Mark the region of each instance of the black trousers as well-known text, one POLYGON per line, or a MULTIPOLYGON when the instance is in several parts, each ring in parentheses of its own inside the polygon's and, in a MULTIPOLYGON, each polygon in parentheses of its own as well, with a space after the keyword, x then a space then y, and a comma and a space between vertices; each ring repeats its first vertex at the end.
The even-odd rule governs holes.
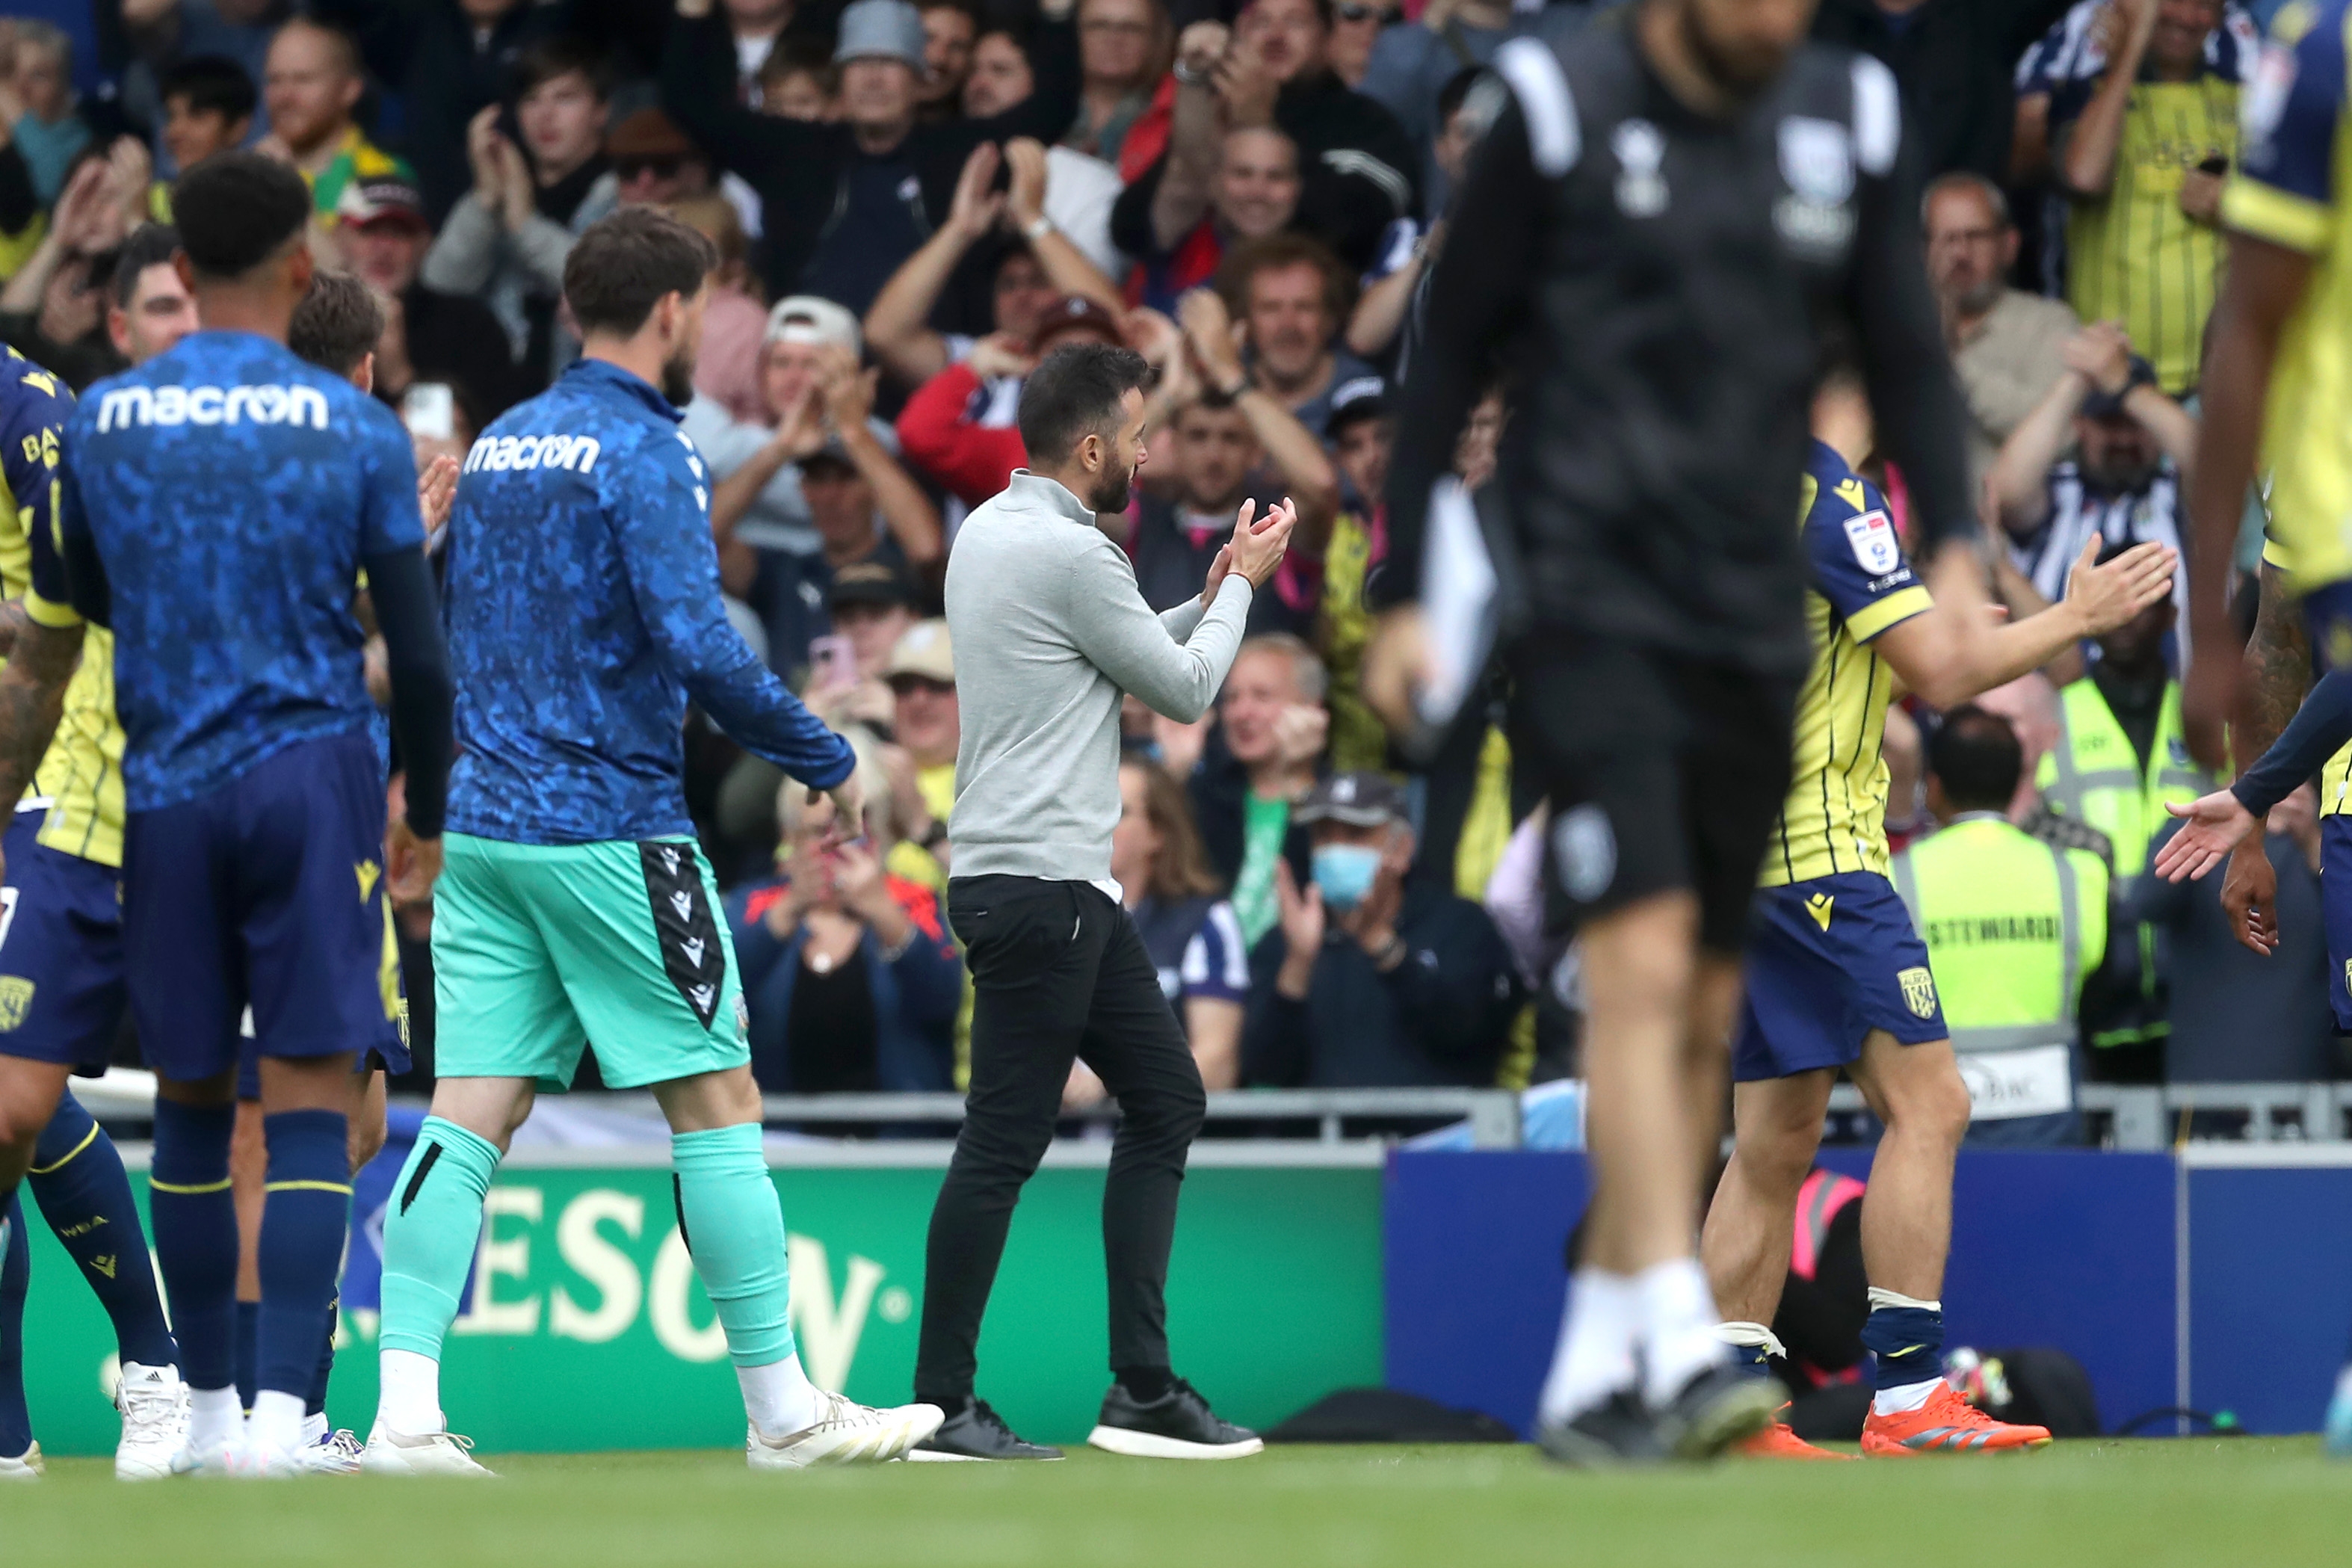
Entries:
POLYGON ((1164 1290, 1184 1162, 1206 1109, 1201 1075, 1131 919, 1122 907, 1091 884, 1009 876, 954 878, 949 886, 949 918, 965 950, 975 989, 967 1114, 930 1222, 915 1394, 923 1402, 960 1402, 972 1394, 978 1335, 1018 1195, 1050 1142, 1072 1061, 1083 1058, 1122 1107, 1103 1198, 1111 1368, 1168 1367, 1164 1290))

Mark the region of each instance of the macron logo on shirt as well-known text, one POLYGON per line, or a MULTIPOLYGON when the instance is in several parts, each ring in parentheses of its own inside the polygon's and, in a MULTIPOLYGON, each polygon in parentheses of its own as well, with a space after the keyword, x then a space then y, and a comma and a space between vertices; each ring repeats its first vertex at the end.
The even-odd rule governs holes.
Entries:
POLYGON ((101 394, 98 426, 100 433, 133 426, 307 425, 320 431, 329 428, 329 408, 324 394, 310 386, 273 384, 232 386, 173 384, 152 387, 131 385, 110 389, 101 394))
POLYGON ((601 452, 601 445, 594 437, 561 434, 486 437, 477 441, 469 450, 461 471, 520 471, 543 468, 559 468, 580 473, 590 472, 601 452))

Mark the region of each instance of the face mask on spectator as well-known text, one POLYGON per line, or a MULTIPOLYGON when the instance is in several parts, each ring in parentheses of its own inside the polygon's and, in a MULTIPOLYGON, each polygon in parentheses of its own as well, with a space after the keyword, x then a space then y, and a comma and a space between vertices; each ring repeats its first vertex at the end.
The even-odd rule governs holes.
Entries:
POLYGON ((1345 913, 1361 904, 1370 893, 1381 869, 1382 856, 1378 847, 1337 843, 1321 846, 1313 850, 1311 868, 1313 881, 1321 890, 1326 907, 1335 912, 1345 913))

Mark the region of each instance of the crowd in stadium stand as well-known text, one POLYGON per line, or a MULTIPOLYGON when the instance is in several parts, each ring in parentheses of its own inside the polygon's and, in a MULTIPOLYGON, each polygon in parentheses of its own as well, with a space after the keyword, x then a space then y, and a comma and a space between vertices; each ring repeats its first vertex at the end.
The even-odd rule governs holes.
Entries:
MULTIPOLYGON (((574 237, 616 205, 658 203, 710 237, 721 258, 685 428, 711 467, 710 521, 730 614, 751 645, 856 744, 874 811, 867 842, 826 852, 824 805, 690 721, 688 799, 729 893, 759 1079, 779 1093, 954 1088, 968 994, 943 911, 958 734, 954 665, 940 599, 960 520, 1024 462, 1013 416, 1024 373, 1059 343, 1126 342, 1159 371, 1139 497, 1107 519, 1155 608, 1195 595, 1241 505, 1295 500, 1298 535, 1211 718, 1183 727, 1129 702, 1118 874, 1211 1087, 1521 1085, 1575 1074, 1575 971, 1542 952, 1537 876, 1546 823, 1511 764, 1499 672, 1429 761, 1407 768, 1359 695, 1367 578, 1381 570, 1391 388, 1412 361, 1425 269, 1446 239, 1446 200, 1501 94, 1485 66, 1514 37, 1605 23, 1613 5, 1533 0, 41 0, 0 23, 0 338, 79 387, 121 367, 124 322, 166 290, 173 176, 220 148, 251 145, 297 166, 315 190, 315 249, 383 297, 374 393, 405 416, 420 457, 456 452, 578 355, 559 285, 574 237)), ((2058 595, 2085 541, 2179 543, 2203 333, 2222 248, 2216 216, 2271 0, 1822 0, 1813 31, 1891 66, 1926 154, 1925 254, 1972 420, 1968 441, 2012 608, 2058 595)), ((2163 604, 2072 661, 1984 698, 2020 743, 2012 821, 2097 858, 2108 873, 2109 939, 2084 963, 2082 1073, 2106 1081, 2334 1078, 2309 791, 2271 818, 2285 946, 2267 963, 2239 952, 2220 922, 2219 875, 2177 889, 2146 875, 2171 802, 2208 790, 2179 742, 2181 621, 2163 604)), ((1897 844, 1934 833, 1952 794, 1925 776, 1937 715, 1907 702, 1888 730, 1897 844)), ((1495 384, 1457 454, 1466 484, 1486 481, 1513 391, 1495 384)), ((2253 571, 2263 520, 2251 497, 2239 568, 2253 571)), ((1872 464, 1906 530, 1903 477, 1872 464)), ((1067 1090, 1074 1108, 1104 1092, 1081 1065, 1067 1090)))

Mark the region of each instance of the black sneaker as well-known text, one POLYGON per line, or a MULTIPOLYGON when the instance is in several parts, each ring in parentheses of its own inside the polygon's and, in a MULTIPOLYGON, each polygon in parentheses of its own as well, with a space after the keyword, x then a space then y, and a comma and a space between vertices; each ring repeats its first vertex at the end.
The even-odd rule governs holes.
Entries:
POLYGON ((1059 1448, 1026 1442, 1014 1434, 985 1401, 975 1399, 967 1402, 961 1410, 949 1416, 930 1437, 908 1452, 905 1458, 912 1461, 1057 1460, 1065 1457, 1059 1448))
POLYGON ((1661 1440, 1675 1458, 1688 1461, 1710 1459, 1771 1424, 1784 1397, 1780 1384, 1768 1377, 1759 1376, 1751 1368, 1726 1361, 1710 1365, 1694 1376, 1656 1418, 1661 1440))
POLYGON ((1087 1440, 1091 1446, 1108 1452, 1133 1457, 1185 1459, 1225 1459, 1261 1454, 1265 1443, 1253 1432, 1217 1417, 1203 1396, 1180 1377, 1164 1395, 1149 1402, 1139 1401, 1123 1384, 1115 1382, 1104 1399, 1097 1424, 1087 1440))
POLYGON ((1538 1432, 1537 1443, 1549 1457, 1563 1464, 1584 1468, 1605 1468, 1663 1463, 1671 1451, 1657 1417, 1650 1412, 1637 1390, 1622 1390, 1563 1425, 1544 1426, 1538 1432))

